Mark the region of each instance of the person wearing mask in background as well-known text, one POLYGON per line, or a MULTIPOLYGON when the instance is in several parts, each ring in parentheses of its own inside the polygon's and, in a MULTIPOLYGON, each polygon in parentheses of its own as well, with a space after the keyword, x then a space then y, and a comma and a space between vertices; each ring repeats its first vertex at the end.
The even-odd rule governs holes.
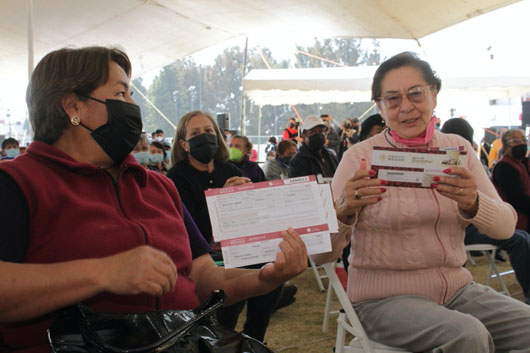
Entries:
POLYGON ((258 182, 265 181, 265 176, 263 171, 255 161, 249 160, 253 145, 251 141, 246 136, 238 135, 233 136, 229 145, 230 147, 230 162, 234 164, 237 168, 241 170, 243 176, 248 177, 253 182, 258 182))
POLYGON ((139 164, 146 168, 148 168, 149 159, 150 155, 149 150, 149 144, 148 140, 146 136, 142 135, 139 140, 134 149, 132 153, 136 160, 139 164))
POLYGON ((501 198, 512 205, 517 212, 518 220, 516 228, 530 232, 530 170, 529 159, 527 155, 528 147, 528 142, 523 130, 517 129, 511 129, 504 133, 502 139, 502 146, 504 153, 502 159, 497 162, 492 173, 492 179, 501 198))
POLYGON ((296 118, 295 117, 291 117, 288 121, 287 126, 284 130, 282 136, 282 140, 292 140, 296 142, 300 141, 299 140, 299 124, 296 118))
POLYGON ((363 141, 378 134, 383 131, 386 127, 386 123, 380 114, 375 114, 366 118, 362 123, 359 135, 360 141, 363 141))
POLYGON ((358 118, 351 119, 347 118, 342 121, 342 128, 340 132, 341 143, 339 148, 338 155, 338 159, 341 160, 343 155, 346 150, 359 141, 359 122, 358 118))
POLYGON ((291 140, 284 140, 279 143, 277 151, 275 158, 266 162, 264 166, 264 171, 266 180, 272 180, 283 179, 288 177, 289 162, 296 153, 297 149, 296 143, 291 140))
POLYGON ((232 133, 229 129, 225 129, 223 130, 224 136, 223 134, 226 144, 229 144, 232 138, 232 133))
POLYGON ((327 131, 326 139, 328 143, 325 145, 337 155, 339 151, 339 148, 341 144, 341 138, 337 131, 341 129, 340 128, 335 121, 332 116, 328 114, 324 114, 320 116, 326 125, 327 131))
POLYGON ((265 149, 265 153, 267 154, 272 151, 272 152, 276 152, 278 145, 278 144, 277 140, 275 136, 270 136, 272 137, 269 137, 267 145, 265 149))
POLYGON ((167 174, 167 166, 165 161, 167 160, 167 152, 164 145, 160 142, 156 141, 152 141, 149 147, 149 161, 147 165, 149 169, 157 171, 165 175, 167 174))
POLYGON ((1 148, 2 146, 2 155, 1 159, 4 160, 8 160, 16 158, 20 153, 19 144, 19 142, 14 138, 9 138, 5 139, 2 143, 1 148))
POLYGON ((154 134, 154 141, 161 143, 164 147, 170 149, 171 147, 170 143, 165 139, 164 135, 164 131, 161 129, 157 129, 154 134))
POLYGON ((326 126, 324 122, 321 118, 314 116, 309 116, 304 122, 302 134, 303 142, 296 154, 291 160, 289 164, 289 177, 294 177, 310 175, 316 175, 320 174, 324 177, 333 177, 338 164, 336 157, 324 147, 326 131, 326 126))
MULTIPOLYGON (((480 232, 475 225, 471 224, 466 227, 465 232, 464 245, 481 244, 489 244, 497 246, 508 253, 511 265, 514 270, 517 280, 522 287, 526 303, 530 305, 530 236, 526 231, 517 229, 515 231, 511 238, 502 240, 491 238, 480 232)), ((474 131, 470 124, 465 120, 461 118, 453 118, 446 121, 440 131, 447 134, 455 134, 464 138, 472 144, 473 140, 474 131)), ((495 255, 497 260, 502 261, 506 261, 506 259, 497 257, 502 252, 498 251, 495 255)))

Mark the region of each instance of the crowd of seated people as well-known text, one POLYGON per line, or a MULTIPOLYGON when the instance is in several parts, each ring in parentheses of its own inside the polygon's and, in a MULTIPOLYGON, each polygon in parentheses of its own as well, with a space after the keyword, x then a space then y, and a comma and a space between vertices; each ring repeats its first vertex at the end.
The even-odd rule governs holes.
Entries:
POLYGON ((477 158, 470 158, 464 166, 451 168, 428 189, 385 188, 386 181, 376 178, 369 164, 371 147, 448 147, 462 143, 470 153, 473 140, 460 131, 468 131, 467 126, 437 130, 433 113, 441 83, 427 63, 406 52, 391 58, 377 70, 371 94, 381 113, 362 119, 345 117, 340 124, 328 114, 289 119, 281 142, 271 136, 266 152, 270 153, 262 170, 250 137, 222 132, 209 112, 197 110, 180 117, 171 145, 158 128, 149 139, 142 131, 141 117, 128 89, 132 66, 122 50, 92 47, 57 50, 47 55, 35 69, 28 88, 28 105, 36 139, 21 157, 16 139, 3 140, 0 170, 0 195, 14 202, 0 210, 5 231, 0 238, 0 273, 4 278, 0 291, 0 350, 47 352, 46 329, 58 309, 85 300, 96 310, 127 311, 192 308, 213 289, 225 288, 229 304, 218 312, 219 323, 233 330, 245 305, 247 309, 243 332, 263 342, 272 312, 293 302, 296 287, 284 283, 303 271, 308 261, 301 237, 293 230, 284 231, 280 261, 227 270, 212 261, 223 259, 213 235, 204 191, 213 188, 223 188, 271 180, 314 175, 331 178, 340 232, 332 235, 332 252, 314 257, 317 262, 334 261, 343 253, 351 285, 347 292, 370 338, 389 345, 415 351, 494 352, 494 346, 504 351, 526 348, 530 343, 516 328, 530 323, 529 308, 474 282, 463 265, 462 244, 488 242, 506 250, 526 298, 530 303, 530 238, 529 231, 530 171, 526 138, 521 130, 508 130, 501 139, 502 153, 493 170, 494 188, 477 158), (60 214, 50 223, 48 210, 76 209, 73 216, 60 214), (511 330, 504 335, 495 320, 511 330), (502 319, 494 315, 495 307, 503 311, 502 319), (57 60, 69 65, 54 66, 57 60), (32 299, 33 306, 22 305, 32 299), (98 77, 83 72, 96 72, 98 77))

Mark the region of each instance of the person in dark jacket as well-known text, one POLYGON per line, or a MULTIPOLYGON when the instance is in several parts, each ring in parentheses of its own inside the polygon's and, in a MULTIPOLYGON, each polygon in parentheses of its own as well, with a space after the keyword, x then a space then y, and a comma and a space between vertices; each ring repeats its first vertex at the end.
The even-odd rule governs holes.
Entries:
POLYGON ((246 136, 236 135, 232 137, 230 144, 230 162, 241 170, 242 175, 248 178, 253 182, 258 182, 265 181, 265 176, 263 171, 256 162, 250 160, 250 155, 253 145, 251 141, 246 136))
POLYGON ((504 154, 501 160, 494 167, 492 176, 493 182, 502 199, 511 204, 517 212, 518 220, 516 228, 525 230, 530 233, 530 162, 528 156, 528 141, 524 134, 524 131, 519 129, 513 129, 506 132, 501 138, 504 154))
POLYGON ((310 116, 304 122, 302 135, 303 141, 296 155, 291 160, 289 166, 289 177, 294 177, 310 175, 316 175, 320 174, 324 177, 333 177, 338 164, 336 157, 324 146, 326 130, 326 126, 324 122, 321 118, 314 116, 310 116))

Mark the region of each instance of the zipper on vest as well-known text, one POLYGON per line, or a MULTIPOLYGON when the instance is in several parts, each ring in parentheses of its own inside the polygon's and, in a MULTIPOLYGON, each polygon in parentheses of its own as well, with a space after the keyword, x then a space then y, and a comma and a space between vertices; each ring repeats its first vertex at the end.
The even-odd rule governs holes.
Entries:
MULTIPOLYGON (((144 237, 144 241, 147 246, 149 244, 147 234, 144 228, 138 223, 133 221, 128 218, 123 208, 119 194, 119 180, 115 179, 112 175, 103 169, 111 178, 116 196, 120 209, 125 218, 129 219, 132 222, 136 224, 141 230, 144 237)), ((155 310, 158 311, 159 309, 159 297, 155 297, 155 310)), ((120 177, 122 173, 126 168, 126 164, 120 173, 120 177)))

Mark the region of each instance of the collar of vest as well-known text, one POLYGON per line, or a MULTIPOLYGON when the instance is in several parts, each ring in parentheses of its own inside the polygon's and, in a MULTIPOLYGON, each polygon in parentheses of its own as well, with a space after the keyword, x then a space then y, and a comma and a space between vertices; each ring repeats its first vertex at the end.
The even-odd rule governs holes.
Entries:
MULTIPOLYGON (((83 175, 92 175, 107 171, 102 168, 92 164, 79 162, 64 152, 46 143, 39 141, 35 141, 31 143, 26 152, 30 158, 44 159, 60 165, 77 173, 83 175)), ((121 175, 127 172, 132 172, 134 176, 142 186, 146 185, 148 178, 148 174, 146 169, 136 162, 136 160, 130 153, 120 165, 120 175, 121 175)))

